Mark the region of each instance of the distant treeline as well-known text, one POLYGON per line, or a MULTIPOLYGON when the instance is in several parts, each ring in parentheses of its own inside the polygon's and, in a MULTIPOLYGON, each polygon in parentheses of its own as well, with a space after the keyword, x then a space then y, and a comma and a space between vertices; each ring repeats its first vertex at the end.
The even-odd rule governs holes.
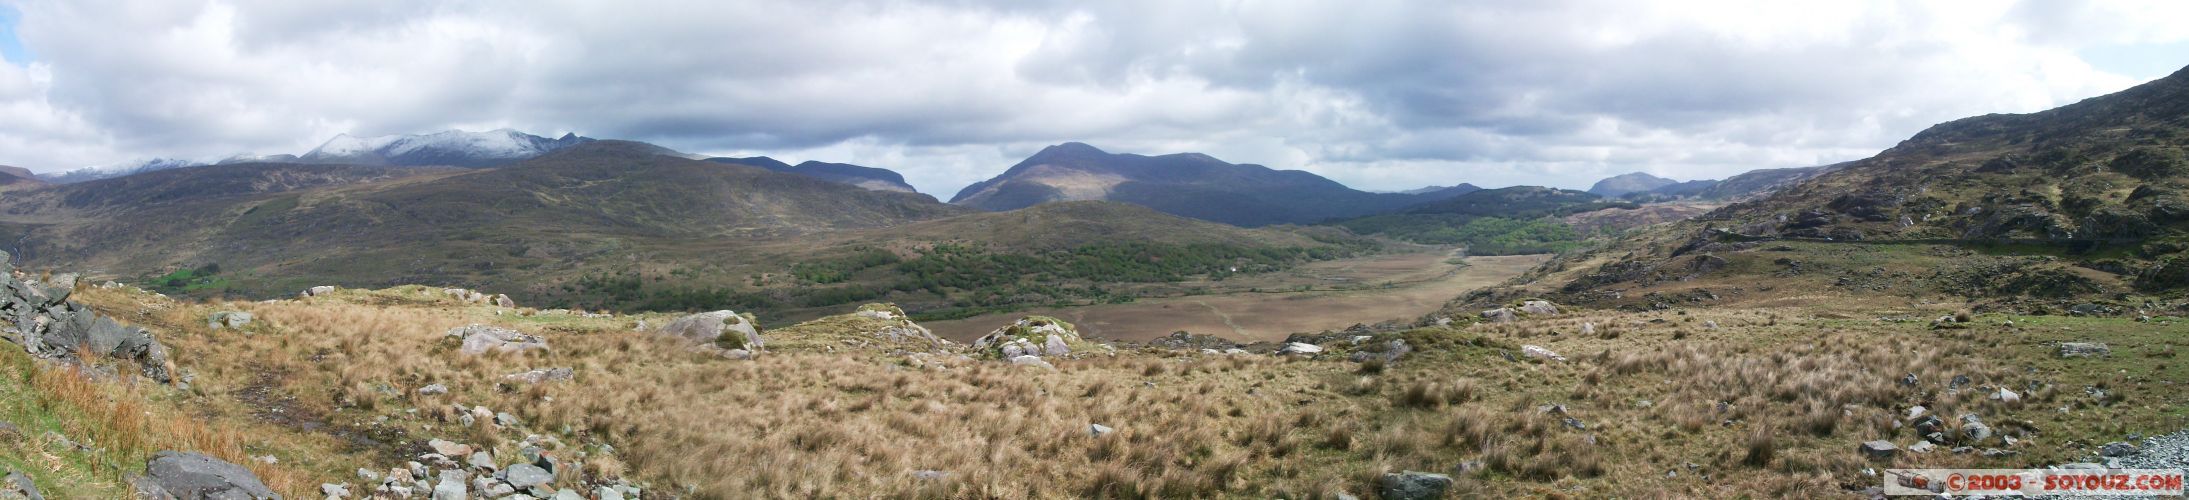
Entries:
POLYGON ((1466 245, 1470 255, 1512 255, 1562 252, 1578 246, 1584 238, 1561 220, 1548 217, 1532 219, 1513 219, 1497 217, 1479 217, 1455 214, 1395 214, 1366 217, 1336 223, 1359 234, 1373 234, 1416 243, 1448 245, 1466 245))

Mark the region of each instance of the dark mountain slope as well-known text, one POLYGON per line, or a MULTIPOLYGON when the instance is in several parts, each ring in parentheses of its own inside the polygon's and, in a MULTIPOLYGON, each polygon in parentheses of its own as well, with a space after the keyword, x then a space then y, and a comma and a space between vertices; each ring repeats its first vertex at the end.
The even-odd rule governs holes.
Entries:
POLYGON ((1076 142, 1048 147, 994 178, 967 187, 954 197, 951 203, 994 211, 1011 210, 1053 201, 1108 200, 1145 206, 1170 214, 1243 226, 1312 222, 1386 212, 1460 193, 1453 189, 1418 195, 1360 192, 1308 172, 1270 169, 1259 165, 1227 163, 1204 154, 1186 153, 1155 156, 1110 153, 1076 142))
POLYGON ((807 161, 794 166, 766 156, 737 158, 726 157, 708 158, 710 162, 753 166, 773 171, 800 175, 833 182, 853 185, 872 190, 917 193, 916 189, 906 183, 902 175, 892 170, 848 164, 807 161))

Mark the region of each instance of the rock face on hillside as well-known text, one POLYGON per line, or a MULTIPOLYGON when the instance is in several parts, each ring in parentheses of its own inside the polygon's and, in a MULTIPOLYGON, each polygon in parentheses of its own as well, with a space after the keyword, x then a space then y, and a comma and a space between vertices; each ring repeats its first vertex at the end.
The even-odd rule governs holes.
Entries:
POLYGON ((7 263, 7 253, 0 252, 0 312, 0 337, 23 348, 34 356, 53 359, 72 359, 81 351, 137 362, 143 375, 163 383, 171 381, 172 366, 166 347, 141 328, 124 326, 109 318, 99 315, 83 305, 66 301, 74 291, 77 278, 71 274, 62 274, 41 280, 19 275, 7 263))
POLYGON ((1074 326, 1067 322, 1055 318, 1037 315, 1024 317, 979 338, 972 344, 975 349, 990 357, 1008 360, 1023 356, 1063 356, 1073 353, 1072 345, 1084 342, 1074 326))
POLYGON ((1465 193, 1462 189, 1437 190, 1421 194, 1371 193, 1357 190, 1305 171, 1272 169, 1261 165, 1228 163, 1204 154, 1186 153, 1155 156, 1109 153, 1083 143, 1066 143, 1046 148, 995 177, 969 186, 953 197, 950 203, 994 211, 1009 211, 1049 202, 1101 200, 1140 205, 1174 215, 1248 227, 1285 223, 1308 224, 1335 218, 1348 218, 1392 211, 1465 193))

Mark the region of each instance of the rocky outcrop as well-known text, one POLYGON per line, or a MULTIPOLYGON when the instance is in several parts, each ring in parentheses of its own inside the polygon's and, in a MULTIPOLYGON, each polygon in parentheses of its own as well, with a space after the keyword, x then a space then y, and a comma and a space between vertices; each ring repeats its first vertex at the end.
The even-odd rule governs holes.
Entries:
POLYGON ((250 471, 241 466, 195 452, 160 451, 146 465, 146 478, 137 483, 139 498, 218 499, 242 499, 257 500, 281 498, 250 471))
POLYGON ((142 328, 124 326, 110 318, 99 315, 85 306, 67 300, 73 293, 77 279, 73 274, 63 274, 42 280, 20 275, 6 264, 7 255, 0 251, 0 338, 20 346, 34 356, 51 359, 74 360, 80 351, 135 362, 144 376, 163 383, 170 382, 174 368, 169 358, 167 349, 142 328))
POLYGON ((940 347, 951 343, 935 335, 928 329, 910 320, 902 309, 893 304, 876 303, 863 305, 853 314, 860 318, 881 322, 881 326, 872 329, 868 334, 882 340, 893 343, 924 343, 934 347, 940 347))
POLYGON ((728 310, 720 310, 689 315, 675 320, 663 327, 657 332, 704 344, 709 344, 728 350, 758 351, 765 347, 755 318, 728 310))
POLYGON ((212 329, 240 329, 253 321, 254 317, 251 313, 235 311, 222 311, 211 314, 208 319, 208 327, 212 329))
POLYGON ((1009 360, 1022 356, 1064 356, 1072 353, 1072 345, 1084 342, 1075 327, 1069 323, 1052 317, 1042 316, 1026 316, 977 339, 972 344, 975 349, 993 358, 1009 360))

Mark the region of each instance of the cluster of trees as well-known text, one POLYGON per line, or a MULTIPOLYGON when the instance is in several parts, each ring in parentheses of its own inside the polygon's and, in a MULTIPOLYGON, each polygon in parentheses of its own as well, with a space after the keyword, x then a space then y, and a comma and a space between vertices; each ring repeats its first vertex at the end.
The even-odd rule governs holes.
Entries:
POLYGON ((840 258, 798 263, 792 266, 793 277, 809 282, 825 284, 832 283, 840 283, 848 280, 852 274, 863 270, 897 263, 903 261, 897 254, 886 250, 862 247, 854 250, 852 255, 840 258))
POLYGON ((1400 214, 1367 217, 1338 223, 1360 234, 1377 234, 1406 241, 1429 244, 1465 244, 1472 255, 1508 255, 1563 252, 1581 244, 1584 236, 1556 218, 1515 219, 1496 217, 1477 217, 1448 214, 1400 214))
POLYGON ((228 285, 228 281, 219 275, 222 269, 215 263, 208 263, 195 268, 182 269, 151 279, 150 282, 155 290, 164 293, 179 294, 224 288, 228 285))

